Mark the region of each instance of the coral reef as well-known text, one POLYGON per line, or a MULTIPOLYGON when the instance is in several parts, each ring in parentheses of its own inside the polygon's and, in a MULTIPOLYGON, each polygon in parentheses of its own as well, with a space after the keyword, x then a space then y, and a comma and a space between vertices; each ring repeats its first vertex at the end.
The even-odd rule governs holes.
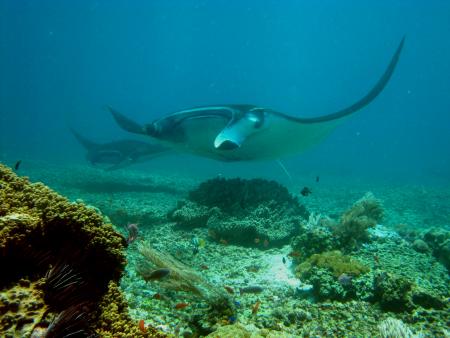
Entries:
POLYGON ((436 228, 432 228, 427 231, 423 234, 423 241, 425 241, 430 248, 434 257, 436 257, 447 269, 450 273, 450 231, 443 229, 436 228))
POLYGON ((356 298, 356 292, 354 284, 354 280, 359 276, 368 272, 369 268, 349 256, 344 255, 339 251, 332 251, 319 254, 314 254, 301 264, 297 266, 296 273, 301 280, 313 285, 313 292, 317 299, 322 301, 326 299, 335 300, 347 300, 352 298, 356 298))
MULTIPOLYGON (((7 167, 0 165, 0 267, 2 271, 0 279, 0 289, 2 296, 2 313, 21 312, 13 316, 5 316, 10 320, 1 324, 0 333, 24 336, 39 332, 46 332, 47 337, 73 333, 66 328, 88 334, 95 328, 97 317, 95 313, 96 305, 108 291, 109 281, 119 281, 125 264, 124 248, 126 244, 124 238, 114 231, 111 225, 103 222, 102 216, 93 209, 79 203, 72 203, 54 192, 41 183, 30 183, 27 178, 18 177, 7 167), (29 306, 25 303, 17 307, 17 299, 25 294, 30 295, 29 306), (25 287, 29 291, 16 291, 25 287)), ((127 316, 126 309, 121 307, 123 318, 135 326, 127 316)), ((105 331, 102 336, 113 336, 105 331)))
POLYGON ((289 193, 287 189, 276 182, 262 179, 253 179, 249 180, 237 178, 232 179, 216 178, 201 183, 197 189, 193 190, 189 193, 189 200, 210 207, 218 207, 224 212, 236 216, 245 216, 249 210, 253 209, 265 202, 273 201, 273 208, 290 208, 297 214, 305 214, 306 210, 298 204, 298 200, 289 193))
POLYGON ((383 210, 380 201, 375 198, 372 193, 367 193, 363 198, 358 201, 342 215, 339 223, 334 227, 333 231, 339 243, 339 247, 340 249, 348 252, 356 248, 361 244, 365 242, 369 239, 369 234, 367 230, 376 226, 383 219, 383 210))
POLYGON ((169 219, 176 222, 180 227, 196 227, 207 226, 214 240, 249 246, 259 245, 262 249, 288 243, 291 237, 298 232, 302 220, 308 218, 308 213, 304 207, 298 203, 298 199, 292 196, 286 188, 275 182, 261 179, 246 180, 237 178, 233 179, 216 178, 200 184, 198 188, 189 192, 188 201, 180 202, 176 209, 169 213, 169 219))
POLYGON ((264 248, 282 245, 287 243, 293 235, 297 233, 301 226, 302 217, 286 215, 284 210, 279 210, 269 203, 265 205, 260 205, 253 210, 249 211, 248 215, 242 218, 230 216, 216 210, 208 220, 207 225, 211 235, 216 239, 236 244, 257 246, 264 248))

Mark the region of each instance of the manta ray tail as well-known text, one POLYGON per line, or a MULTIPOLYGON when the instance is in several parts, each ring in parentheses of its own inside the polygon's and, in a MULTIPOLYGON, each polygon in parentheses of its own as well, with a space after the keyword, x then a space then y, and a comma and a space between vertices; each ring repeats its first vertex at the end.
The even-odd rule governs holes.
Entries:
POLYGON ((112 108, 108 106, 108 110, 110 111, 118 125, 123 129, 126 131, 137 134, 146 134, 143 126, 125 116, 112 108))
POLYGON ((381 77, 375 85, 365 96, 355 103, 348 107, 334 113, 322 116, 310 118, 292 118, 299 122, 304 123, 317 123, 335 120, 349 115, 361 109, 367 105, 375 99, 379 95, 386 85, 391 77, 395 69, 397 64, 405 41, 405 37, 403 37, 398 46, 396 51, 391 59, 390 63, 381 77))
POLYGON ((94 142, 89 140, 73 129, 71 127, 70 129, 72 133, 75 137, 83 146, 86 150, 88 150, 93 149, 93 148, 98 146, 98 144, 94 142))

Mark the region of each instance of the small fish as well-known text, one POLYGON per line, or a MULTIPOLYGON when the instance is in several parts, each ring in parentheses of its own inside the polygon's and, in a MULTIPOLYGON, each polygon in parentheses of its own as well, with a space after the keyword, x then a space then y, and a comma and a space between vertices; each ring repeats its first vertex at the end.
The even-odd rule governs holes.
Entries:
POLYGON ((253 305, 252 310, 252 315, 256 315, 259 309, 261 303, 259 300, 253 305))
POLYGON ((197 255, 199 252, 199 248, 198 247, 194 247, 193 250, 193 255, 197 255))
POLYGON ((228 319, 229 324, 232 324, 236 322, 237 318, 234 316, 230 316, 228 319))
POLYGON ((232 287, 225 285, 224 288, 229 294, 234 294, 234 289, 232 287))
POLYGON ((254 241, 255 244, 259 244, 260 243, 260 239, 259 238, 255 238, 254 241))
POLYGON ((171 270, 167 268, 160 268, 152 271, 146 276, 145 277, 146 280, 158 280, 170 275, 171 270))
POLYGON ((162 297, 160 293, 155 293, 152 298, 154 299, 161 300, 162 297))
POLYGON ((352 276, 345 273, 342 273, 338 278, 339 283, 344 286, 348 286, 352 284, 352 280, 353 278, 352 276))
POLYGON ((300 192, 301 195, 306 197, 307 196, 312 193, 311 189, 305 186, 300 192))
POLYGON ((295 251, 291 251, 288 255, 290 257, 294 257, 292 258, 299 257, 301 256, 301 253, 298 251, 294 250, 295 251))
POLYGON ((203 238, 199 239, 199 248, 202 248, 206 246, 206 242, 205 239, 201 239, 203 238))
POLYGON ((22 160, 19 160, 15 163, 14 168, 16 171, 19 170, 22 160))
POLYGON ((146 329, 144 320, 140 319, 142 320, 139 320, 138 326, 140 330, 142 333, 146 333, 147 331, 147 329, 146 329))
POLYGON ((138 228, 138 224, 131 224, 129 223, 125 228, 128 233, 127 242, 129 244, 135 241, 138 237, 139 230, 138 228))
POLYGON ((223 245, 228 245, 228 241, 222 238, 223 239, 220 239, 219 243, 223 245))
POLYGON ((375 264, 376 265, 378 266, 380 263, 379 256, 376 254, 373 255, 373 256, 375 264))
POLYGON ((239 308, 240 306, 241 308, 241 304, 240 301, 234 301, 234 305, 239 308))
POLYGON ((264 290, 263 287, 256 285, 252 285, 254 286, 248 286, 240 289, 240 294, 251 293, 260 293, 264 290))
POLYGON ((200 269, 203 270, 207 270, 210 268, 206 265, 204 264, 200 266, 200 269))
POLYGON ((320 181, 320 177, 318 176, 317 175, 315 181, 318 183, 320 181))
POLYGON ((266 249, 269 245, 269 242, 266 238, 263 243, 263 245, 266 249))
POLYGON ((286 264, 286 258, 284 257, 282 257, 282 260, 283 264, 286 264))
POLYGON ((181 310, 187 307, 188 305, 189 307, 189 303, 188 303, 180 302, 182 303, 177 303, 174 307, 174 309, 181 310))

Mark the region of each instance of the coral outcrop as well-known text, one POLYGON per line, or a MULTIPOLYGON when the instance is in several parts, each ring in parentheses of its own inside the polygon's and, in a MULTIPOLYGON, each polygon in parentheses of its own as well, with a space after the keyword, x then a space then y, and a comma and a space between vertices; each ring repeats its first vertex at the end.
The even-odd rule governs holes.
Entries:
POLYGON ((301 253, 302 259, 309 257, 314 254, 318 254, 335 249, 337 246, 336 240, 333 235, 330 229, 321 225, 319 225, 314 227, 302 230, 301 234, 293 238, 291 245, 294 251, 301 253))
POLYGON ((198 188, 189 192, 188 201, 179 203, 178 207, 169 214, 169 219, 176 222, 180 227, 189 228, 207 226, 212 237, 216 240, 243 245, 253 245, 258 244, 262 247, 276 246, 288 243, 291 237, 298 232, 302 220, 307 219, 309 214, 305 208, 299 204, 298 199, 290 194, 286 188, 275 182, 261 179, 246 180, 238 178, 232 179, 216 178, 200 184, 198 188))
MULTIPOLYGON (((111 308, 99 307, 111 291, 111 283, 117 283, 123 271, 125 263, 124 248, 126 244, 125 239, 114 230, 111 224, 105 224, 100 214, 80 203, 72 203, 41 183, 30 183, 27 178, 18 177, 7 167, 0 165, 0 268, 2 272, 0 279, 0 310, 3 314, 0 324, 0 335, 7 337, 11 336, 29 336, 33 334, 44 334, 48 337, 58 337, 78 332, 80 336, 98 333, 103 319, 112 316, 111 308), (27 298, 27 302, 22 302, 23 297, 27 298)), ((109 297, 108 301, 121 319, 121 331, 111 327, 101 329, 101 336, 106 337, 118 336, 119 332, 122 337, 137 337, 141 335, 136 324, 130 320, 120 297, 109 297)))
POLYGON ((383 218, 383 210, 380 201, 375 198, 372 193, 367 193, 364 197, 357 202, 341 216, 341 220, 334 228, 334 234, 338 240, 340 249, 346 251, 350 251, 356 248, 363 243, 368 241, 369 237, 368 229, 375 227, 383 218))

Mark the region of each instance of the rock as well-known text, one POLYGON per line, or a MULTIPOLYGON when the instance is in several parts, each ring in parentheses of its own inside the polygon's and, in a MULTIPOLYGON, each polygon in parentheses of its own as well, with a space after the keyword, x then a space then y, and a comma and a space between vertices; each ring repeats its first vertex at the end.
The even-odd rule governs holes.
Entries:
POLYGON ((416 239, 413 243, 412 246, 415 251, 422 253, 430 253, 431 251, 431 250, 427 243, 424 241, 420 239, 416 239))

